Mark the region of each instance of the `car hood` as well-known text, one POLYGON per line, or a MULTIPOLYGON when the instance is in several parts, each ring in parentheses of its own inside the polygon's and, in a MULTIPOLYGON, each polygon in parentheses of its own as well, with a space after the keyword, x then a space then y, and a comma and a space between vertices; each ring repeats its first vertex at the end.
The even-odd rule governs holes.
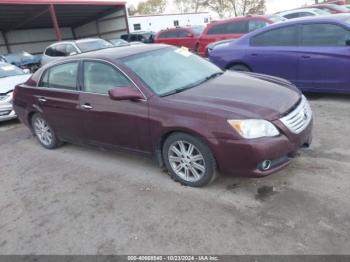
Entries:
POLYGON ((27 81, 31 75, 29 74, 26 74, 22 75, 10 76, 8 77, 0 78, 0 94, 3 94, 13 90, 16 85, 23 83, 27 81))
POLYGON ((288 82, 282 79, 256 74, 249 74, 227 71, 226 73, 214 79, 208 81, 201 85, 174 95, 166 97, 175 102, 189 104, 197 106, 197 109, 207 113, 218 114, 223 117, 231 117, 239 119, 251 118, 256 119, 276 120, 290 111, 301 98, 301 92, 288 82))

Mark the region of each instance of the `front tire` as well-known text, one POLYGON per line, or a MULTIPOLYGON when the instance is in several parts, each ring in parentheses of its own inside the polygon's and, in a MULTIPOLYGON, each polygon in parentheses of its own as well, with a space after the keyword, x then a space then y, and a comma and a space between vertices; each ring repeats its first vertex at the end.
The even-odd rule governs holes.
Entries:
POLYGON ((54 149, 60 146, 60 144, 61 144, 52 128, 51 128, 47 122, 40 114, 37 113, 33 115, 31 122, 32 128, 35 136, 39 142, 42 146, 48 149, 54 149))
POLYGON ((229 70, 243 72, 251 72, 250 67, 249 69, 246 65, 240 64, 236 64, 228 68, 229 70))
POLYGON ((202 187, 210 183, 215 180, 217 174, 216 171, 216 162, 209 148, 199 139, 184 133, 175 133, 167 138, 163 146, 163 159, 171 177, 176 181, 180 182, 182 185, 194 187, 202 187))

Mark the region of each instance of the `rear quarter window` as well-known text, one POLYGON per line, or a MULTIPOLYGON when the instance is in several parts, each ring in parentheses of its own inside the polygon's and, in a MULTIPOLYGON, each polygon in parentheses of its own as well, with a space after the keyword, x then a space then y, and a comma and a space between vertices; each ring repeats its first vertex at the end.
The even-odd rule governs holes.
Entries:
POLYGON ((346 29, 341 26, 334 24, 329 24, 323 23, 325 24, 313 24, 303 25, 301 31, 301 45, 304 46, 345 46, 347 41, 350 40, 350 31, 346 29))
POLYGON ((77 82, 78 62, 68 62, 70 63, 66 63, 53 66, 47 69, 43 74, 39 83, 39 87, 52 88, 68 90, 76 90, 77 84, 77 82))

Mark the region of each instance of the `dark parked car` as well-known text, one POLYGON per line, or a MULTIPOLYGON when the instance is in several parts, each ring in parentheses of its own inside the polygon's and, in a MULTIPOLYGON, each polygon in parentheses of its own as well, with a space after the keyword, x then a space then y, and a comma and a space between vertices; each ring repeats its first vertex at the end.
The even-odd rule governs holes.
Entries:
POLYGON ((350 76, 349 72, 350 64, 350 15, 345 14, 331 16, 306 18, 298 19, 273 25, 255 32, 249 34, 234 42, 226 44, 218 45, 210 52, 210 60, 223 69, 231 69, 241 71, 249 71, 281 77, 287 79, 292 82, 303 91, 318 92, 350 93, 350 76))
POLYGON ((127 34, 123 34, 120 38, 128 42, 137 42, 148 43, 152 43, 154 42, 155 32, 145 31, 138 31, 140 32, 135 32, 127 34))
POLYGON ((60 145, 62 141, 128 149, 155 157, 161 166, 164 163, 173 178, 185 185, 194 186, 203 186, 214 180, 217 168, 223 174, 260 177, 268 175, 279 170, 287 165, 291 157, 301 147, 309 145, 311 141, 312 113, 307 101, 293 85, 282 79, 254 74, 237 73, 229 71, 225 73, 211 63, 184 49, 163 45, 139 45, 111 48, 90 53, 81 54, 57 61, 38 70, 26 83, 17 86, 14 93, 14 107, 19 117, 33 132, 44 147, 52 149, 60 145))

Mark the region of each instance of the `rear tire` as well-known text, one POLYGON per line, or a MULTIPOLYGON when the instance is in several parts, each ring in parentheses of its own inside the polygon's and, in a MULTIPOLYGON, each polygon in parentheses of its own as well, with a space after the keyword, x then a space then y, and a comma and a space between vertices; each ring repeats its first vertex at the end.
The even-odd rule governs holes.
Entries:
POLYGON ((232 66, 227 69, 234 71, 247 72, 251 72, 250 67, 249 69, 246 65, 240 64, 236 64, 232 66))
POLYGON ((199 45, 198 42, 195 46, 194 51, 197 55, 199 50, 199 45))
POLYGON ((35 136, 41 145, 47 149, 54 149, 60 146, 61 144, 54 131, 47 122, 42 116, 41 114, 37 113, 32 116, 31 121, 31 125, 35 136))
POLYGON ((176 181, 181 183, 182 185, 194 187, 203 187, 214 181, 217 175, 216 168, 216 162, 210 149, 199 139, 193 136, 183 133, 175 133, 168 137, 164 143, 162 152, 164 161, 171 177, 176 181))

